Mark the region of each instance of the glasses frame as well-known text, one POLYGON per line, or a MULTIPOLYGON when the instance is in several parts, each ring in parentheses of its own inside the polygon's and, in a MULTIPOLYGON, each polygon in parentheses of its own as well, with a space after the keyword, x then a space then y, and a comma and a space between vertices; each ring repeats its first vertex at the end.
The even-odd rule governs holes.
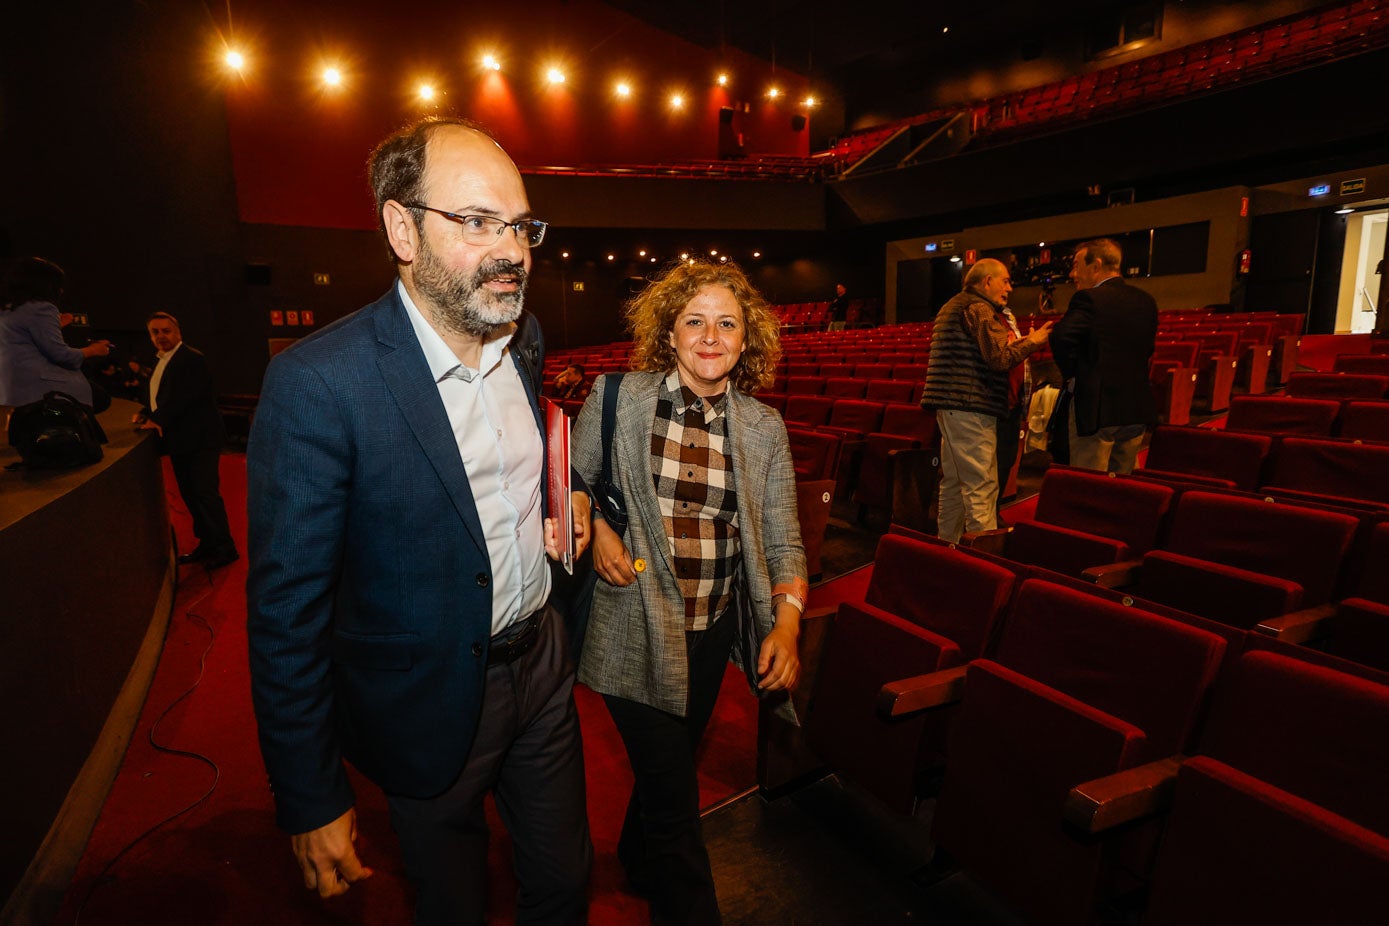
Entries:
MULTIPOLYGON (((527 249, 538 247, 543 242, 549 227, 549 223, 534 219, 519 220, 514 222, 507 222, 497 217, 478 214, 460 214, 419 203, 405 203, 405 207, 433 212, 461 224, 471 219, 481 220, 489 224, 495 223, 496 233, 494 240, 500 238, 506 229, 511 228, 519 245, 527 249), (530 241, 529 232, 533 230, 537 231, 538 235, 535 241, 530 241)), ((489 246, 493 242, 471 241, 464 235, 464 243, 476 246, 489 246)))

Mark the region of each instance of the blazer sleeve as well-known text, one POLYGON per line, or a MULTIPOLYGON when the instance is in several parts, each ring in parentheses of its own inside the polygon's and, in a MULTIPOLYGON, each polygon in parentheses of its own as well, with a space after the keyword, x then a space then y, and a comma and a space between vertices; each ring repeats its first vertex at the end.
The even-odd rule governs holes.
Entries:
POLYGON ((281 354, 268 369, 248 448, 248 635, 252 693, 260 744, 277 806, 277 823, 291 833, 305 832, 333 821, 353 805, 354 797, 343 766, 334 724, 334 699, 330 673, 330 652, 335 588, 340 570, 350 497, 352 441, 340 411, 320 375, 290 354, 281 354))
POLYGON ((799 528, 794 467, 785 426, 775 411, 769 410, 770 414, 758 426, 772 433, 774 447, 769 462, 761 528, 763 535, 763 547, 772 594, 793 593, 804 602, 808 595, 808 580, 806 559, 799 528))
POLYGON ((1048 339, 1053 356, 1064 378, 1069 379, 1077 375, 1083 350, 1094 321, 1094 304, 1092 295, 1086 291, 1079 291, 1072 296, 1065 314, 1054 326, 1048 339))
POLYGON ((593 486, 601 472, 602 461, 601 428, 603 394, 608 384, 608 377, 604 375, 597 378, 592 389, 578 415, 571 433, 571 464, 576 476, 580 479, 585 487, 593 486))
POLYGON ((72 370, 80 370, 86 357, 81 350, 70 346, 64 341, 61 331, 61 325, 56 307, 51 307, 53 311, 44 311, 33 315, 30 330, 34 345, 45 358, 57 366, 72 370))

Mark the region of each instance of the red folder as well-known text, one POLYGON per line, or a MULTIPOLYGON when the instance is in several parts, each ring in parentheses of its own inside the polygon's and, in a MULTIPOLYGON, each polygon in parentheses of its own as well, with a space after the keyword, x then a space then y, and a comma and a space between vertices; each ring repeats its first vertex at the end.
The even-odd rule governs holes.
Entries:
POLYGON ((547 489, 547 506, 550 517, 555 521, 561 562, 567 573, 572 575, 575 556, 575 543, 572 501, 570 454, 570 420, 558 404, 542 396, 541 401, 546 417, 547 489))

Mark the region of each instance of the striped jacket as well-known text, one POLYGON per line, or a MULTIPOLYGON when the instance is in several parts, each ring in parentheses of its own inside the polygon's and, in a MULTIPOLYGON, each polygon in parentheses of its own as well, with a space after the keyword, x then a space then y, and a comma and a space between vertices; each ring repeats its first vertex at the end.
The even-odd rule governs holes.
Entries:
POLYGON ((957 410, 1002 417, 1008 415, 1009 371, 1042 345, 1022 340, 1009 341, 1010 331, 999 309, 978 293, 967 289, 951 299, 940 309, 934 322, 925 388, 921 402, 924 409, 957 410))

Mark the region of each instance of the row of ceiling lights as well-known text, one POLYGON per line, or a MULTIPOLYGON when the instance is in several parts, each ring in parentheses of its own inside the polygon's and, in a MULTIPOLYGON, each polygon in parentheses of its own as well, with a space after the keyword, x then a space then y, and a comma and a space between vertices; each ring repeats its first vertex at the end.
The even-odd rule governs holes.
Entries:
MULTIPOLYGON (((638 253, 638 259, 645 260, 650 263, 659 263, 659 258, 644 249, 640 249, 638 253)), ((716 258, 721 263, 729 261, 729 255, 721 253, 716 249, 712 249, 708 252, 709 258, 716 258)), ((680 252, 679 260, 694 263, 699 259, 688 250, 680 252)), ((606 252, 605 257, 608 262, 614 262, 618 259, 616 252, 606 252)), ((560 258, 568 261, 571 257, 571 251, 561 251, 560 258)), ((762 252, 756 250, 751 252, 751 258, 756 259, 762 258, 762 252)))
MULTIPOLYGON (((326 62, 318 73, 318 79, 325 88, 332 90, 340 89, 348 78, 343 66, 326 62)), ((250 63, 245 53, 234 48, 227 48, 222 58, 224 66, 241 76, 249 69, 250 63)), ((439 98, 440 91, 436 84, 426 79, 416 84, 415 95, 424 104, 439 98)), ((567 84, 567 73, 558 65, 548 65, 542 71, 544 81, 552 87, 567 84)), ((620 99, 630 99, 636 92, 634 84, 629 78, 619 78, 613 84, 612 93, 620 99)), ((493 54, 482 55, 480 63, 484 71, 500 72, 502 68, 500 60, 493 54)), ((676 91, 669 94, 667 101, 673 110, 683 108, 686 102, 686 94, 676 91)), ((786 95, 783 90, 773 84, 765 92, 765 97, 774 101, 786 95)), ((719 87, 727 87, 731 81, 730 75, 726 72, 717 74, 715 81, 719 87)), ((819 103, 814 96, 807 96, 799 102, 805 109, 814 109, 819 103)))

